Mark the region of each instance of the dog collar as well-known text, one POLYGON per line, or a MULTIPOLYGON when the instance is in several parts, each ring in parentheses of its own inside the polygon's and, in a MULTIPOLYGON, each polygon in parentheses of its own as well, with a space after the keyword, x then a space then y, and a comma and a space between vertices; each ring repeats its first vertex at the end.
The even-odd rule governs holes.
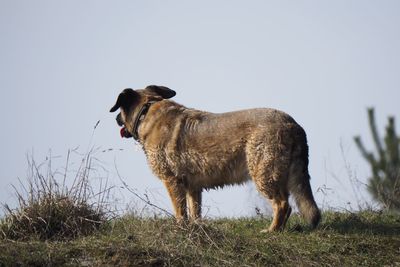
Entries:
POLYGON ((142 106, 138 114, 135 119, 133 127, 132 137, 137 141, 139 141, 139 138, 138 129, 141 123, 145 117, 150 107, 153 103, 156 103, 153 100, 152 102, 148 102, 142 106))

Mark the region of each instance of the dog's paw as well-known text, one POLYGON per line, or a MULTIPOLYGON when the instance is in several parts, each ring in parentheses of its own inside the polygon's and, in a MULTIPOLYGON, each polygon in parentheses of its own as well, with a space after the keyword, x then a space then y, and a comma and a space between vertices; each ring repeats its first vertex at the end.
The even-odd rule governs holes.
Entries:
POLYGON ((272 230, 268 228, 269 229, 263 229, 259 232, 262 234, 267 234, 275 232, 278 232, 276 230, 272 230))

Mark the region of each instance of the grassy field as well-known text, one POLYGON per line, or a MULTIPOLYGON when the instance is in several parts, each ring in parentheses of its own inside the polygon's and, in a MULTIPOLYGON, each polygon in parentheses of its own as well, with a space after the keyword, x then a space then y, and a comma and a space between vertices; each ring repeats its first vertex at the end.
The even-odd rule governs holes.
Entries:
POLYGON ((268 218, 219 219, 206 220, 201 223, 184 227, 175 224, 173 219, 158 218, 148 219, 127 216, 109 221, 101 227, 99 231, 89 236, 61 241, 41 241, 33 239, 22 241, 0 240, 0 266, 400 266, 400 216, 395 214, 372 212, 346 213, 325 212, 319 228, 313 231, 300 229, 301 219, 295 215, 291 217, 286 232, 263 234, 259 232, 270 222, 268 218))

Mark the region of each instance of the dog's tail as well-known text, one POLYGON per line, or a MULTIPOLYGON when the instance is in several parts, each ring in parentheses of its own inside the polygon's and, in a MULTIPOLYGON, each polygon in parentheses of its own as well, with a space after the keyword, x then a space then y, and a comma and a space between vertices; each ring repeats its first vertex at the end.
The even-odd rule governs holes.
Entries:
POLYGON ((289 179, 289 190, 293 195, 298 208, 300 212, 306 221, 310 224, 312 228, 315 228, 319 223, 321 217, 320 212, 316 203, 313 196, 309 180, 310 179, 308 172, 302 176, 291 176, 289 179))
POLYGON ((289 190, 295 198, 295 201, 300 212, 306 221, 314 228, 319 224, 321 217, 320 211, 315 201, 313 196, 312 191, 310 184, 310 176, 308 170, 308 147, 305 133, 301 128, 301 131, 297 137, 297 142, 293 149, 292 154, 293 159, 292 160, 289 172, 289 177, 288 184, 289 190))

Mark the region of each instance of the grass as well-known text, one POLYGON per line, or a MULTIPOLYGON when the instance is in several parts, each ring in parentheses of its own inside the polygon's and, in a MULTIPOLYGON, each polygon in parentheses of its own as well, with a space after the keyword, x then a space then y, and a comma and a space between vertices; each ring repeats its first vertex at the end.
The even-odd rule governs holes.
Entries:
MULTIPOLYGON (((126 215, 103 224, 98 231, 90 235, 62 241, 41 241, 35 238, 24 241, 15 241, 4 239, 0 242, 0 266, 201 266, 400 266, 400 216, 396 214, 367 211, 366 212, 352 213, 325 212, 320 227, 316 230, 293 231, 265 234, 259 233, 270 221, 264 218, 251 218, 206 220, 201 223, 183 227, 175 224, 172 218, 141 218, 126 215)), ((289 222, 288 229, 296 229, 301 220, 298 216, 293 216, 289 222)))
POLYGON ((95 159, 92 150, 80 157, 80 163, 77 170, 72 172, 73 176, 72 183, 68 186, 67 179, 70 174, 69 170, 70 166, 70 151, 67 156, 66 166, 62 172, 52 170, 52 159, 51 154, 43 164, 37 164, 33 158, 28 158, 29 171, 26 183, 20 182, 20 189, 14 187, 16 196, 19 206, 13 210, 8 205, 4 205, 5 213, 5 217, 0 222, 0 235, 3 239, 22 240, 34 237, 41 240, 55 240, 75 238, 82 235, 87 235, 98 230, 101 225, 107 221, 107 210, 106 210, 108 194, 111 189, 106 186, 101 186, 97 193, 90 184, 89 180, 91 173, 95 171, 94 164, 95 159))

